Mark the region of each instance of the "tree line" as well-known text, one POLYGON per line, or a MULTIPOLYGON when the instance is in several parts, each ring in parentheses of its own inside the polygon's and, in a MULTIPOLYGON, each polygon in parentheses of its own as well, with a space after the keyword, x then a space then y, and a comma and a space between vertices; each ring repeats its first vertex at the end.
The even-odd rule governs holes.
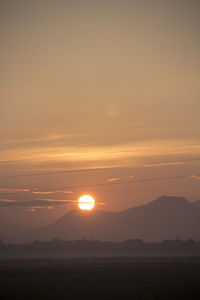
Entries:
POLYGON ((49 241, 39 240, 34 241, 30 243, 16 244, 8 244, 0 241, 0 255, 7 256, 12 255, 16 256, 31 255, 44 255, 46 254, 59 255, 59 254, 68 256, 81 255, 81 256, 96 255, 126 256, 159 255, 200 255, 200 241, 196 241, 189 239, 184 241, 179 239, 173 240, 165 240, 161 242, 146 242, 142 240, 138 239, 129 240, 121 242, 105 241, 101 241, 93 239, 90 240, 84 239, 78 240, 66 240, 54 239, 49 241))

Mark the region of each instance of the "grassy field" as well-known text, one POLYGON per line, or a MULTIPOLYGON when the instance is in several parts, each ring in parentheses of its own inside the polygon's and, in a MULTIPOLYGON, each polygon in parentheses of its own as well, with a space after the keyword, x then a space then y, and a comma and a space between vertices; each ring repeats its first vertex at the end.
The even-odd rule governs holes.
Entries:
POLYGON ((43 299, 92 299, 96 300, 113 299, 142 299, 171 299, 189 300, 196 299, 200 299, 200 258, 192 257, 188 258, 94 258, 59 259, 18 259, 0 260, 0 300, 11 299, 29 300, 34 299, 38 300, 43 299))

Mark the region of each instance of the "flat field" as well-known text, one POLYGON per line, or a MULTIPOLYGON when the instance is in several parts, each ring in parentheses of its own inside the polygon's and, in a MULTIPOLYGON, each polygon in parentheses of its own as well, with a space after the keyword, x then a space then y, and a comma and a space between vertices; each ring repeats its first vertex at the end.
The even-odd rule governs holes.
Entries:
POLYGON ((181 299, 195 300, 200 299, 200 258, 196 257, 152 258, 143 258, 145 257, 131 258, 127 257, 121 258, 99 258, 92 257, 88 258, 56 259, 8 259, 0 260, 0 300, 9 299, 27 300, 54 299, 86 299, 99 300, 110 299, 114 300, 121 299, 145 300, 159 299, 166 300, 181 299))

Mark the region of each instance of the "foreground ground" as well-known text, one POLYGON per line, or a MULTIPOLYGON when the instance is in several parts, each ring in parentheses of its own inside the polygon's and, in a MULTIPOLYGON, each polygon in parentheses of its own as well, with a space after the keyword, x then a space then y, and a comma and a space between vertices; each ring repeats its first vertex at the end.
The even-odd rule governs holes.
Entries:
POLYGON ((89 299, 101 300, 112 299, 144 299, 171 299, 189 300, 196 299, 200 299, 200 258, 191 257, 185 258, 87 258, 65 259, 18 259, 0 260, 0 299, 37 300, 43 299, 89 299))

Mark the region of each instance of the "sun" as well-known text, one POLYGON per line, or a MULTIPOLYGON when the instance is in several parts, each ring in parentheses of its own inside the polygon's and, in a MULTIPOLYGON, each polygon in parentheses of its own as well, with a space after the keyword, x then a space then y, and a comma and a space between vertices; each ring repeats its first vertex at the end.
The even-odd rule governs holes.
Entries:
POLYGON ((93 209, 95 205, 95 201, 94 198, 89 195, 84 195, 80 197, 78 201, 78 207, 82 210, 89 210, 89 211, 93 209))

